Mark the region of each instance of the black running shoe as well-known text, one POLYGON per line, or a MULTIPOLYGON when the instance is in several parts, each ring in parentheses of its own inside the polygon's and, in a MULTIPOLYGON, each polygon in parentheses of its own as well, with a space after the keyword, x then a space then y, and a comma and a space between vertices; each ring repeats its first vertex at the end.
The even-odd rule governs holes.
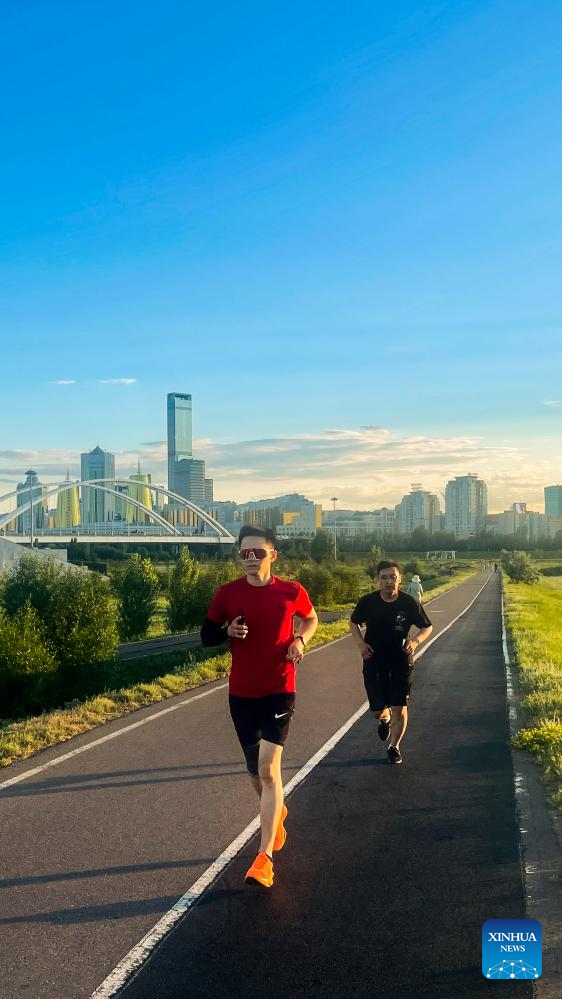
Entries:
POLYGON ((390 733, 390 720, 386 720, 380 719, 378 727, 378 734, 379 738, 383 741, 387 741, 389 737, 390 733))
POLYGON ((402 764, 403 760, 402 756, 398 748, 391 745, 387 748, 387 753, 389 762, 393 764, 402 764))

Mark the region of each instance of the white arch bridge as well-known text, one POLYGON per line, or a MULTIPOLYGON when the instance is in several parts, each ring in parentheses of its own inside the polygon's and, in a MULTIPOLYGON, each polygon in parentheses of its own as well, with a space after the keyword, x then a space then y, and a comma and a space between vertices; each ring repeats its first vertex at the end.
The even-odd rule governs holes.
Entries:
MULTIPOLYGON (((28 498, 14 509, 0 515, 0 533, 17 542, 36 540, 54 543, 74 540, 84 543, 155 543, 232 545, 237 540, 221 524, 191 501, 161 486, 137 480, 117 478, 63 482, 39 495, 33 495, 31 485, 28 498), (35 525, 33 511, 50 499, 77 488, 95 490, 112 497, 136 512, 134 521, 114 519, 98 523, 82 523, 62 528, 35 525), (134 496, 118 491, 115 486, 125 486, 144 495, 149 491, 151 503, 155 493, 157 507, 159 494, 165 497, 172 517, 172 521, 134 496), (30 530, 25 533, 17 530, 18 521, 29 511, 30 530), (175 523, 184 515, 191 523, 175 523)), ((0 496, 0 504, 11 501, 27 491, 17 489, 0 496)))

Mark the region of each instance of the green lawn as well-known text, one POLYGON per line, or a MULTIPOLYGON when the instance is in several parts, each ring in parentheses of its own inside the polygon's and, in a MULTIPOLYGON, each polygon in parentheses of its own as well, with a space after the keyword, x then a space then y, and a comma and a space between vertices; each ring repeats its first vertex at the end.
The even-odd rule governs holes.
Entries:
POLYGON ((562 773, 562 577, 544 577, 535 585, 505 583, 506 607, 506 621, 514 658, 519 668, 519 680, 522 697, 524 727, 515 739, 515 745, 533 752, 544 771, 555 784, 554 801, 562 808, 562 791, 560 784, 562 773))

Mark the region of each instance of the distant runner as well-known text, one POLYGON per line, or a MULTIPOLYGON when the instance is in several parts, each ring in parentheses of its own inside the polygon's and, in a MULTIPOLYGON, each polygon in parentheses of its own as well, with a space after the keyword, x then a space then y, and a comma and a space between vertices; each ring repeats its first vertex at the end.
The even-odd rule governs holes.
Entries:
POLYGON ((419 575, 413 575, 411 580, 408 584, 406 590, 407 594, 413 597, 419 605, 420 604, 423 596, 423 586, 419 575))
POLYGON ((350 630, 363 658, 363 673, 370 709, 379 720, 378 733, 382 741, 390 739, 387 749, 389 763, 401 764, 403 760, 400 750, 400 743, 406 730, 408 718, 408 705, 413 677, 413 652, 432 633, 432 625, 423 608, 414 598, 400 591, 401 574, 399 565, 395 561, 383 560, 377 566, 380 589, 361 597, 351 615, 350 630), (408 638, 411 626, 420 629, 414 639, 408 638), (360 628, 366 626, 364 638, 360 628))
POLYGON ((219 588, 213 597, 201 630, 202 645, 218 645, 231 637, 232 665, 229 682, 229 703, 232 720, 245 757, 249 774, 260 801, 261 837, 259 853, 246 875, 246 883, 271 888, 274 878, 272 852, 283 847, 286 837, 284 822, 288 813, 283 801, 281 758, 295 704, 295 667, 303 658, 305 647, 316 631, 318 619, 307 592, 299 583, 281 579, 271 575, 271 567, 277 556, 274 531, 254 526, 243 526, 239 535, 239 555, 245 575, 219 588), (299 631, 295 637, 293 620, 295 615, 301 619, 299 631))

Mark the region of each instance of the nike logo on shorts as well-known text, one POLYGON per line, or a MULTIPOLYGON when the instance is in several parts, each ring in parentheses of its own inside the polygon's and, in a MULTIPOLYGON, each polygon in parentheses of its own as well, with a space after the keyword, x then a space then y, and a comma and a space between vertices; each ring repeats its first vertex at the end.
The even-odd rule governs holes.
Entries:
POLYGON ((274 717, 277 719, 281 718, 289 714, 288 710, 287 712, 286 712, 279 714, 275 713, 274 717))

